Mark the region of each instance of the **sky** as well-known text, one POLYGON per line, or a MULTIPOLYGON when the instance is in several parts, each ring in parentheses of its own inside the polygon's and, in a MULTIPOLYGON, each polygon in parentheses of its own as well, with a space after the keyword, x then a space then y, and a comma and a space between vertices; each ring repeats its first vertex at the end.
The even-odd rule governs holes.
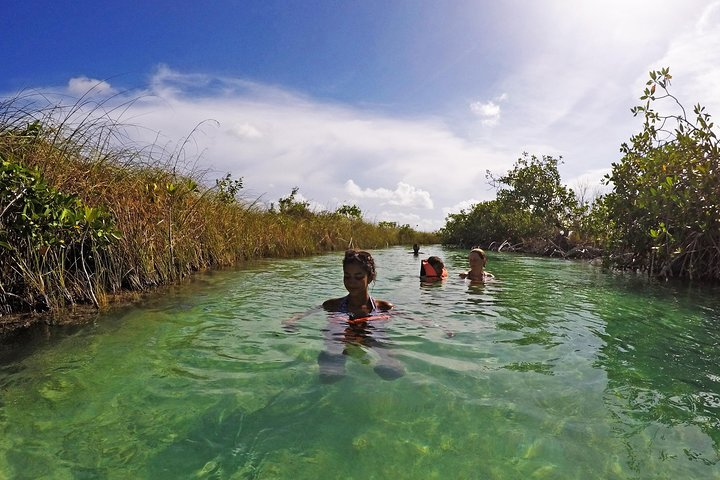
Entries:
MULTIPOLYGON (((345 204, 358 205, 368 221, 393 221, 429 232, 444 226, 446 216, 496 196, 485 174, 504 175, 524 153, 562 157, 560 172, 565 185, 592 195, 608 189, 601 179, 621 157, 620 145, 642 129, 642 121, 629 111, 639 100, 650 70, 670 67, 673 94, 689 109, 700 102, 712 116, 720 110, 720 0, 602 0, 518 0, 196 1, 183 0, 125 1, 4 0, 0 20, 0 101, 36 93, 57 104, 91 100, 113 113, 137 145, 158 145, 171 152, 181 148, 188 170, 203 171, 208 185, 228 173, 243 178, 243 198, 270 205, 299 186, 299 198, 317 209, 334 210, 345 204)), ((663 112, 676 113, 667 102, 658 106, 663 112)))

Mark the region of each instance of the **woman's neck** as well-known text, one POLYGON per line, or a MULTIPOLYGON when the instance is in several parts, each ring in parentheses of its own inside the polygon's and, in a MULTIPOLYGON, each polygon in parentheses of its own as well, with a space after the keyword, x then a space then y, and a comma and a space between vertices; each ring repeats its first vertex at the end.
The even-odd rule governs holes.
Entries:
POLYGON ((348 295, 348 309, 361 309, 369 304, 370 300, 370 294, 366 291, 363 293, 358 293, 354 294, 350 293, 348 295))

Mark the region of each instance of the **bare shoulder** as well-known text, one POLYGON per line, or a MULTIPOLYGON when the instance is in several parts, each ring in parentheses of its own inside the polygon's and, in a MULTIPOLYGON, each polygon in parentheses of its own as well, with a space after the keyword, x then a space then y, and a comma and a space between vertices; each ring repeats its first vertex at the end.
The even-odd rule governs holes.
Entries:
POLYGON ((344 298, 345 297, 341 297, 341 298, 330 299, 325 301, 322 305, 323 309, 327 310, 328 311, 335 311, 339 310, 341 304, 344 298))
POLYGON ((468 277, 468 273, 466 272, 461 272, 459 275, 460 278, 464 279, 468 277))
POLYGON ((375 303, 378 309, 385 311, 392 309, 394 306, 393 304, 387 301, 383 300, 377 300, 376 298, 375 303))

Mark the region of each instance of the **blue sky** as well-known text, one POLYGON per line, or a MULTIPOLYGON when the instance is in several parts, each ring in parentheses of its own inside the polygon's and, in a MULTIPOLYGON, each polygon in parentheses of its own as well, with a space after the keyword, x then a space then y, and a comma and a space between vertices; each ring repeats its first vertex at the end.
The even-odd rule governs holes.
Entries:
POLYGON ((485 177, 486 170, 504 174, 524 151, 538 155, 564 156, 560 174, 569 187, 595 192, 612 162, 620 160, 619 148, 642 124, 630 114, 651 69, 669 66, 674 77, 673 90, 688 107, 700 101, 712 115, 720 109, 720 1, 651 1, 491 0, 339 1, 234 1, 72 2, 11 0, 4 2, 0 25, 0 97, 12 97, 19 92, 40 92, 52 101, 67 102, 84 94, 108 106, 134 100, 121 115, 136 143, 157 143, 170 151, 192 133, 192 141, 185 151, 192 168, 206 171, 208 182, 229 172, 244 179, 246 197, 268 203, 288 194, 295 185, 314 207, 333 210, 344 203, 358 204, 369 220, 390 220, 429 231, 443 225, 446 215, 495 196, 485 177))

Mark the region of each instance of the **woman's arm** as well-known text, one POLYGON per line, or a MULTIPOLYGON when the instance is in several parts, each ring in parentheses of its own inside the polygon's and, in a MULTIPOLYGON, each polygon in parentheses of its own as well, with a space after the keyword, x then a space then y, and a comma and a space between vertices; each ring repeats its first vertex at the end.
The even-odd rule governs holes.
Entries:
POLYGON ((315 306, 303 312, 298 313, 287 319, 282 321, 282 325, 284 330, 291 332, 297 331, 295 324, 297 322, 303 318, 312 314, 313 313, 323 310, 323 306, 315 306))
POLYGON ((395 316, 409 319, 426 327, 434 327, 442 329, 447 337, 450 338, 454 337, 455 333, 448 328, 435 322, 420 318, 416 318, 415 316, 403 312, 399 312, 392 315, 395 316))

